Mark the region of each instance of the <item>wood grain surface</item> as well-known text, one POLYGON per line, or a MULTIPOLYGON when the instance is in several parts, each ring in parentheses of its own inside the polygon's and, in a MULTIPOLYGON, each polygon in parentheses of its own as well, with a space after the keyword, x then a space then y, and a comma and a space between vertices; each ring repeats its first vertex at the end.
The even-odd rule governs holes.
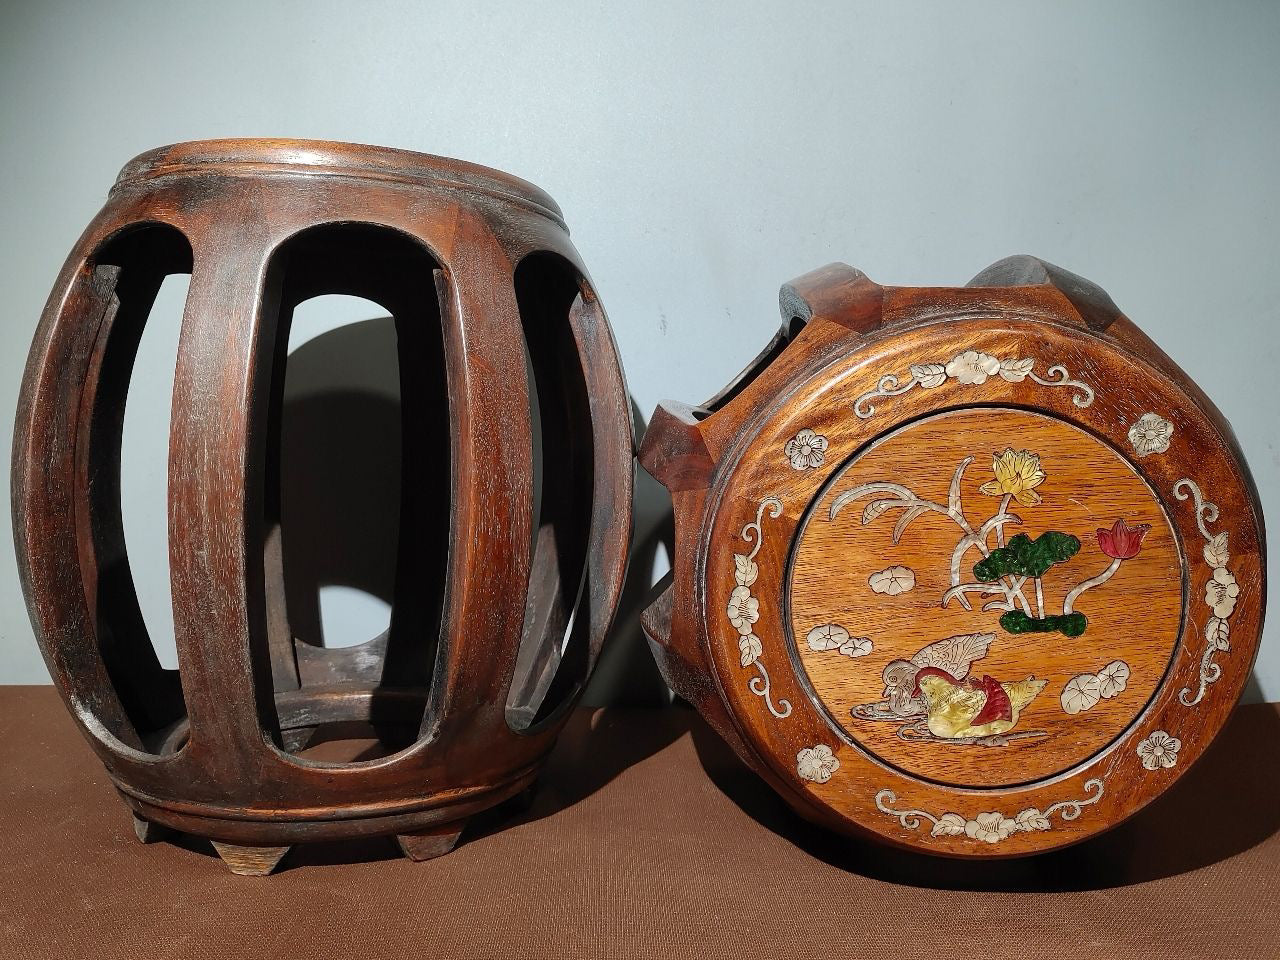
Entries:
MULTIPOLYGON (((879 440, 836 473, 799 530, 790 583, 790 622, 795 649, 819 698, 849 737, 888 763, 930 780, 962 786, 1006 786, 1045 778, 1081 763, 1117 737, 1146 705, 1164 677, 1178 642, 1183 602, 1180 558, 1174 533, 1156 496, 1128 463, 1109 447, 1070 424, 1026 411, 977 408, 940 414, 908 425, 879 440), (951 586, 949 561, 964 532, 951 518, 930 511, 912 522, 896 545, 891 537, 901 509, 861 524, 870 496, 849 504, 833 520, 828 517, 833 499, 860 484, 890 480, 945 506, 954 469, 966 458, 975 456, 962 478, 962 511, 975 529, 999 510, 1001 498, 982 495, 978 486, 992 479, 991 456, 1008 448, 1038 452, 1046 479, 1035 491, 1043 501, 1033 506, 1008 505, 1022 523, 1007 525, 1007 536, 1058 531, 1076 535, 1083 545, 1077 555, 1046 573, 1043 593, 1046 610, 1058 613, 1070 588, 1108 568, 1112 560, 1099 550, 1095 532, 1120 518, 1153 525, 1138 554, 1104 584, 1082 596, 1075 607, 1089 617, 1086 632, 1075 639, 1058 633, 1010 634, 999 625, 999 611, 982 611, 987 596, 973 596, 969 612, 954 598, 944 608, 940 599, 951 586), (994 634, 988 653, 971 665, 970 674, 1014 682, 1033 675, 1050 683, 1022 713, 1015 731, 1043 731, 1047 736, 1014 740, 999 746, 949 744, 943 741, 905 742, 896 735, 904 722, 855 720, 850 709, 882 699, 882 669, 894 659, 908 660, 927 645, 957 634, 994 634), (1131 670, 1124 691, 1074 715, 1064 712, 1059 695, 1071 677, 1095 673, 1119 659, 1131 670), (872 652, 852 659, 836 650, 814 651, 805 640, 810 629, 833 622, 873 641, 872 652), (876 572, 901 565, 914 572, 914 587, 893 596, 874 592, 868 581, 876 572)), ((975 546, 963 559, 963 580, 972 582, 972 565, 983 557, 975 546)), ((1035 597, 1029 582, 1023 588, 1034 609, 1035 597)), ((984 542, 997 547, 994 531, 984 542)))

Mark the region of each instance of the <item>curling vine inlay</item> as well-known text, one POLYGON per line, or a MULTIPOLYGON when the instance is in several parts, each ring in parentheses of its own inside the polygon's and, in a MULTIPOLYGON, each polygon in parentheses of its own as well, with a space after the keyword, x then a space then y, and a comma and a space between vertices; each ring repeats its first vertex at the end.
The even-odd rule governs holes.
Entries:
POLYGON ((1049 366, 1043 378, 1035 370, 1036 360, 1032 358, 1013 358, 1003 359, 975 350, 966 350, 945 363, 932 362, 909 365, 909 379, 901 380, 895 373, 882 376, 874 389, 860 396, 854 403, 854 413, 861 419, 869 419, 878 409, 870 402, 876 398, 899 396, 918 386, 924 389, 935 389, 951 381, 968 386, 980 386, 996 375, 1007 382, 1016 383, 1029 380, 1046 387, 1070 387, 1074 389, 1073 403, 1081 409, 1093 404, 1095 392, 1089 385, 1071 378, 1067 368, 1060 363, 1049 366))
POLYGON ((1104 793, 1104 782, 1099 779, 1090 779, 1083 784, 1087 797, 1081 800, 1060 801, 1046 808, 1043 812, 1036 808, 1026 808, 1011 818, 998 811, 978 813, 971 820, 953 811, 937 816, 918 809, 898 810, 891 807, 897 798, 891 790, 883 789, 874 796, 877 809, 884 813, 897 818, 901 826, 911 831, 920 830, 922 819, 933 823, 930 837, 961 836, 991 844, 996 844, 1017 833, 1049 830, 1053 827, 1052 817, 1056 812, 1064 822, 1079 818, 1083 807, 1098 802, 1104 793))
POLYGON ((748 686, 752 693, 763 698, 770 712, 777 718, 786 718, 792 713, 791 704, 785 699, 779 699, 776 705, 772 699, 769 674, 762 660, 763 645, 754 628, 759 618, 759 601, 751 592, 751 587, 757 579, 759 571, 755 559, 762 545, 761 523, 766 510, 771 518, 777 518, 782 512, 782 503, 777 497, 767 497, 759 504, 755 520, 742 527, 741 538, 753 547, 748 554, 734 553, 734 574, 735 586, 730 596, 727 613, 730 622, 739 634, 740 663, 743 668, 754 667, 759 675, 750 680, 748 686))
POLYGON ((1227 567, 1230 560, 1228 532, 1223 531, 1213 535, 1206 525, 1218 520, 1219 510, 1216 504, 1205 501, 1201 490, 1194 481, 1183 477, 1174 486, 1174 495, 1180 502, 1192 498, 1198 528, 1205 541, 1202 553, 1205 562, 1212 572, 1205 588, 1204 601, 1211 613, 1204 626, 1205 647, 1201 657, 1198 688, 1194 695, 1188 686, 1181 689, 1178 700, 1185 706, 1197 705, 1204 697, 1207 687, 1221 678, 1221 667, 1213 661, 1218 652, 1228 652, 1230 627, 1228 620, 1235 607, 1239 593, 1239 585, 1227 567))

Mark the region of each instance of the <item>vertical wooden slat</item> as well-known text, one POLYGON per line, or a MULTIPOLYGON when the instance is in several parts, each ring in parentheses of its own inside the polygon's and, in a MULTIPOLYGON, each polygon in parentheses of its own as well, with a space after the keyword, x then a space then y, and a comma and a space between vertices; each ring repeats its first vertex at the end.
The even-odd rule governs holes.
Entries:
POLYGON ((233 782, 270 755, 263 740, 278 733, 268 654, 264 561, 264 432, 268 409, 266 385, 274 350, 278 300, 267 274, 268 253, 251 209, 230 209, 196 244, 195 263, 181 334, 174 387, 169 470, 170 559, 177 647, 184 671, 191 730, 190 751, 201 756, 207 771, 233 782))
POLYGON ((454 234, 455 248, 466 250, 466 270, 452 272, 449 295, 443 298, 442 310, 451 422, 452 518, 441 653, 423 726, 424 735, 452 736, 456 747, 493 741, 494 721, 505 723, 505 703, 518 647, 510 638, 521 636, 529 578, 533 472, 530 404, 521 324, 512 285, 492 282, 492 277, 511 276, 512 267, 503 248, 476 217, 461 215, 454 234))
POLYGON ((82 396, 100 329, 109 323, 118 305, 114 293, 118 270, 94 271, 82 249, 72 255, 47 306, 30 353, 22 387, 15 432, 12 473, 15 545, 19 570, 46 662, 56 683, 85 720, 85 711, 122 744, 142 751, 142 742, 107 674, 97 643, 96 619, 87 599, 96 590, 97 570, 90 568, 87 583, 82 561, 92 559, 91 535, 79 525, 75 501, 78 422, 81 410, 93 404, 82 396))
POLYGON ((584 676, 589 677, 616 614, 626 572, 632 536, 632 503, 635 469, 635 439, 633 435, 629 393, 622 372, 621 362, 607 318, 587 278, 582 278, 582 292, 570 309, 569 320, 586 384, 592 436, 593 489, 585 589, 590 634, 588 658, 584 676))

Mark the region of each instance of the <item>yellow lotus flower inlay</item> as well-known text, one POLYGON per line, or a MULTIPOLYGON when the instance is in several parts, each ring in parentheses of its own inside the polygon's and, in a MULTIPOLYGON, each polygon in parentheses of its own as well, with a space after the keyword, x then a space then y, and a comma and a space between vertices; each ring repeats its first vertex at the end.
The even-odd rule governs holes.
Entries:
POLYGON ((1042 499, 1033 489, 1044 482, 1045 474, 1041 468, 1039 455, 1026 450, 1016 451, 1007 447, 1004 452, 993 456, 992 467, 996 479, 983 484, 979 489, 981 493, 991 496, 1012 495, 1017 502, 1025 506, 1038 505, 1042 499))

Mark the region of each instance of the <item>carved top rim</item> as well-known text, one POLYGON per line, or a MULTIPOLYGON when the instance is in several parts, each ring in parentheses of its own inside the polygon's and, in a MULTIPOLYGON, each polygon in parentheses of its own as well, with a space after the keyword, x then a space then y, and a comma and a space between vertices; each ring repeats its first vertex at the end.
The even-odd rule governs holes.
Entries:
POLYGON ((126 183, 163 177, 206 173, 266 175, 275 174, 331 175, 479 191, 535 208, 559 222, 563 213, 550 195, 535 185, 503 171, 452 158, 375 145, 291 138, 231 138, 182 142, 152 149, 135 157, 122 168, 114 184, 117 188, 126 183))

